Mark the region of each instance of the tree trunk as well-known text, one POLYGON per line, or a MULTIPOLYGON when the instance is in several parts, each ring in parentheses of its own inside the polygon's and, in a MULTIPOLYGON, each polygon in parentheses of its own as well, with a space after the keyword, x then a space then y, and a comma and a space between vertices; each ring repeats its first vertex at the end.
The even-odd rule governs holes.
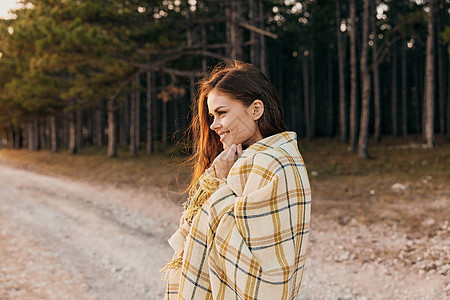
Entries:
POLYGON ((362 98, 361 117, 360 128, 359 141, 358 156, 364 159, 368 157, 368 147, 369 115, 370 93, 370 74, 367 61, 368 59, 368 52, 369 30, 369 0, 364 0, 363 15, 362 23, 363 28, 362 37, 362 44, 360 66, 362 82, 362 98))
POLYGON ((71 110, 75 109, 74 108, 74 101, 72 100, 70 105, 71 111, 69 111, 69 153, 71 154, 75 154, 77 153, 76 136, 77 133, 76 128, 76 119, 75 112, 71 110))
MULTIPOLYGON (((195 97, 196 93, 195 86, 194 78, 192 75, 189 80, 190 82, 190 106, 193 107, 193 106, 196 101, 195 97)), ((190 137, 192 140, 192 153, 195 153, 197 145, 196 146, 196 141, 195 137, 191 135, 190 137)))
MULTIPOLYGON (((438 75, 439 95, 438 99, 439 103, 439 131, 442 135, 445 134, 446 125, 445 122, 445 116, 446 116, 445 112, 446 100, 445 98, 447 94, 446 90, 446 86, 444 82, 446 82, 444 74, 444 64, 445 60, 443 48, 442 36, 439 34, 437 37, 437 47, 438 51, 437 55, 438 59, 438 75)), ((441 24, 441 13, 437 13, 438 17, 438 27, 440 30, 441 24)))
POLYGON ((86 112, 86 126, 85 143, 88 144, 93 145, 93 132, 94 124, 93 126, 94 120, 94 110, 92 109, 88 109, 86 112))
POLYGON ((309 81, 309 77, 310 75, 308 71, 309 70, 308 61, 308 57, 306 53, 303 53, 302 56, 303 64, 302 62, 303 76, 303 81, 304 101, 304 105, 305 123, 306 135, 307 139, 311 139, 311 125, 310 106, 310 102, 309 81))
POLYGON ((380 84, 379 70, 378 53, 378 35, 376 23, 376 3, 371 1, 372 5, 371 18, 370 16, 372 32, 374 36, 373 42, 372 53, 373 74, 374 102, 374 139, 378 144, 381 140, 381 107, 380 84))
POLYGON ((135 106, 136 111, 135 116, 135 135, 136 151, 140 150, 139 149, 141 139, 140 138, 140 106, 141 108, 140 101, 140 74, 137 74, 135 78, 135 87, 136 89, 134 95, 136 108, 135 106))
POLYGON ((397 59, 398 55, 397 46, 393 44, 392 55, 392 100, 391 105, 392 103, 392 111, 391 109, 392 117, 392 133, 395 137, 399 135, 398 124, 398 82, 397 59))
POLYGON ((189 6, 188 8, 187 5, 185 11, 184 9, 185 14, 186 24, 187 25, 186 30, 186 42, 187 47, 191 47, 193 43, 191 42, 193 41, 192 34, 192 27, 191 22, 189 6))
POLYGON ((339 83, 339 137, 341 142, 348 142, 348 138, 347 134, 348 130, 347 125, 348 124, 346 110, 347 112, 346 101, 345 78, 345 53, 343 47, 343 36, 340 29, 341 21, 341 13, 340 0, 336 0, 336 12, 337 34, 338 61, 339 83))
MULTIPOLYGON (((284 94, 283 81, 284 77, 283 76, 284 72, 283 71, 283 62, 282 55, 283 57, 281 44, 279 44, 277 48, 278 48, 278 51, 276 56, 277 58, 277 73, 276 77, 278 78, 278 89, 279 97, 280 99, 284 99, 284 97, 283 92, 284 94)), ((308 54, 309 56, 309 52, 308 50, 308 54)), ((309 69, 308 72, 309 74, 309 69)))
POLYGON ((129 146, 130 154, 134 156, 135 154, 136 156, 136 132, 135 128, 136 124, 136 98, 131 95, 130 104, 130 128, 129 126, 130 132, 130 141, 129 146))
MULTIPOLYGON (((287 113, 285 119, 289 118, 290 122, 290 126, 287 126, 293 130, 298 132, 297 127, 298 129, 297 123, 298 125, 298 112, 297 108, 298 102, 296 101, 290 101, 289 110, 285 113, 287 113)), ((295 82, 300 82, 301 78, 298 78, 298 72, 297 68, 298 64, 293 64, 292 69, 293 73, 292 80, 295 82)), ((290 100, 291 99, 298 99, 297 94, 298 96, 298 88, 294 88, 296 89, 292 89, 288 90, 290 100)))
POLYGON ((190 77, 189 78, 190 94, 190 106, 192 106, 195 102, 195 97, 196 93, 195 88, 195 80, 193 76, 192 76, 190 77))
POLYGON ((146 150, 149 155, 152 151, 152 101, 151 92, 152 88, 151 81, 151 72, 147 70, 146 75, 146 100, 147 116, 146 114, 147 120, 147 141, 146 150))
POLYGON ((32 151, 38 151, 38 121, 36 117, 35 117, 29 122, 28 123, 28 149, 32 151))
MULTIPOLYGON (((256 40, 256 35, 255 33, 252 29, 249 34, 250 34, 250 41, 249 39, 250 47, 250 63, 256 65, 256 46, 255 44, 256 40)), ((253 26, 255 26, 254 17, 254 0, 248 0, 248 14, 249 24, 253 26)))
POLYGON ((158 130, 159 114, 157 110, 157 99, 155 90, 157 86, 156 76, 152 76, 151 79, 151 85, 153 88, 151 93, 152 93, 153 106, 152 113, 152 135, 154 140, 158 140, 158 130))
POLYGON ((173 118, 173 120, 170 120, 169 124, 174 124, 175 126, 174 130, 170 130, 170 132, 173 132, 172 137, 176 140, 174 141, 178 141, 179 139, 178 132, 179 134, 179 118, 178 120, 179 114, 179 99, 175 97, 172 102, 172 111, 171 115, 173 118))
POLYGON ((43 117, 40 118, 36 120, 37 128, 37 132, 39 149, 48 148, 47 146, 46 129, 46 125, 45 118, 41 118, 43 117))
POLYGON ((38 132, 39 140, 38 138, 40 150, 41 149, 49 149, 48 142, 48 138, 46 133, 47 129, 46 127, 47 125, 46 118, 44 117, 40 117, 38 120, 38 132))
POLYGON ((349 20, 350 30, 350 82, 351 89, 350 96, 350 148, 352 152, 356 152, 357 148, 357 116, 357 64, 356 41, 356 26, 355 22, 356 14, 356 7, 355 0, 350 0, 350 16, 349 20))
MULTIPOLYGON (((163 97, 162 102, 162 148, 165 150, 167 148, 168 136, 168 110, 167 112, 168 99, 164 99, 163 97)), ((165 78, 166 77, 163 77, 162 82, 163 83, 162 85, 164 89, 167 89, 165 78)))
POLYGON ((124 137, 123 146, 125 147, 129 146, 130 134, 130 101, 129 97, 125 96, 124 96, 123 100, 124 106, 124 120, 123 124, 124 130, 124 137))
MULTIPOLYGON (((206 51, 207 38, 206 35, 206 30, 205 26, 202 26, 201 29, 201 40, 202 50, 205 51, 206 51)), ((206 58, 203 54, 202 57, 202 72, 206 73, 207 71, 207 63, 206 58)))
MULTIPOLYGON (((447 66, 447 71, 448 69, 447 78, 447 121, 446 128, 447 136, 450 136, 450 87, 449 89, 450 83, 450 78, 449 65, 448 65, 447 66)), ((450 51, 448 54, 448 58, 447 62, 450 63, 450 51)))
POLYGON ((424 95, 425 91, 425 63, 426 57, 424 61, 423 67, 419 72, 419 77, 421 89, 421 95, 420 93, 421 98, 419 111, 420 117, 420 132, 422 136, 422 142, 425 143, 425 126, 426 116, 425 111, 426 107, 424 95))
POLYGON ((327 130, 328 136, 331 137, 333 136, 334 122, 334 116, 333 85, 333 73, 332 54, 330 50, 327 52, 328 64, 327 72, 328 74, 328 96, 327 115, 328 123, 327 130))
POLYGON ((34 130, 33 126, 34 121, 33 119, 28 122, 28 149, 32 151, 35 151, 34 144, 35 144, 34 141, 36 138, 34 135, 34 130))
POLYGON ((45 118, 45 131, 47 142, 46 148, 51 151, 52 147, 52 136, 51 121, 51 117, 50 115, 45 118))
POLYGON ((229 22, 230 30, 230 36, 231 50, 231 54, 230 52, 231 59, 238 59, 238 54, 239 50, 237 44, 237 38, 236 36, 237 32, 236 15, 236 9, 235 4, 236 0, 231 0, 230 3, 231 7, 230 12, 230 24, 229 22))
POLYGON ((34 144, 33 147, 35 151, 38 151, 40 149, 39 136, 39 120, 36 116, 33 120, 33 136, 34 136, 33 140, 34 144))
POLYGON ((99 103, 95 110, 94 121, 94 143, 98 148, 102 147, 103 143, 103 131, 102 112, 102 103, 99 103))
POLYGON ((242 50, 243 42, 243 29, 239 24, 242 18, 243 14, 242 0, 232 0, 231 3, 232 7, 231 8, 231 46, 232 44, 231 57, 232 59, 243 60, 243 48, 242 50))
POLYGON ((111 158, 116 157, 117 155, 117 148, 115 132, 116 128, 115 111, 115 99, 112 97, 110 97, 107 102, 108 127, 108 141, 107 156, 111 158))
POLYGON ((27 140, 27 146, 28 150, 32 151, 33 149, 33 136, 32 125, 32 121, 28 121, 26 125, 27 126, 26 130, 27 134, 26 138, 27 136, 26 142, 27 140))
POLYGON ((231 33, 232 29, 231 22, 232 24, 231 13, 231 6, 230 2, 226 2, 224 10, 225 20, 225 37, 226 41, 229 45, 230 46, 225 49, 226 51, 226 56, 232 58, 232 35, 231 33))
POLYGON ((314 38, 312 42, 313 43, 310 57, 311 77, 311 86, 310 84, 311 94, 310 115, 310 132, 311 130, 310 137, 311 139, 315 137, 316 127, 315 129, 316 106, 316 88, 315 71, 316 73, 315 66, 315 57, 314 42, 314 38))
POLYGON ((421 128, 420 123, 421 123, 420 110, 420 95, 419 82, 420 82, 419 78, 418 63, 414 61, 413 64, 413 70, 414 90, 414 123, 415 125, 414 130, 416 133, 420 132, 421 128))
POLYGON ((435 85, 434 50, 435 35, 434 26, 434 21, 436 10, 436 0, 430 0, 429 8, 427 28, 428 32, 426 50, 426 64, 425 77, 424 108, 424 114, 425 126, 424 130, 426 143, 429 148, 434 148, 435 144, 434 137, 434 105, 435 101, 434 96, 435 85))
POLYGON ((127 147, 128 145, 127 134, 126 130, 127 130, 126 122, 127 116, 125 116, 125 110, 128 115, 128 110, 124 107, 127 105, 126 101, 125 101, 126 97, 124 97, 125 99, 121 99, 120 102, 119 111, 118 115, 119 115, 118 127, 119 133, 119 140, 118 142, 121 147, 127 147))
POLYGON ((407 41, 403 40, 401 48, 401 53, 402 81, 402 135, 405 136, 408 134, 408 118, 407 87, 407 74, 406 55, 407 57, 406 48, 406 42, 407 41))
POLYGON ((51 152, 55 152, 54 153, 58 151, 57 136, 56 121, 56 117, 54 112, 50 115, 49 119, 50 125, 51 147, 51 152))
MULTIPOLYGON (((75 133, 76 141, 76 147, 78 150, 82 148, 83 144, 83 129, 82 114, 82 110, 79 108, 78 107, 75 113, 76 119, 76 135, 75 133)), ((76 101, 79 102, 79 100, 76 101)))
POLYGON ((69 133, 69 114, 67 111, 63 111, 62 116, 62 121, 63 125, 61 131, 60 129, 61 139, 61 147, 65 149, 68 149, 68 143, 69 137, 68 139, 69 133))
MULTIPOLYGON (((260 56, 259 58, 260 68, 264 74, 268 75, 267 71, 266 52, 265 36, 263 35, 259 35, 259 42, 260 56)), ((261 29, 265 29, 265 25, 264 10, 264 2, 263 0, 259 0, 258 3, 258 7, 260 27, 261 29)))
POLYGON ((15 127, 14 125, 14 138, 13 145, 14 149, 20 149, 22 146, 22 132, 21 127, 16 125, 15 127))
POLYGON ((29 121, 21 126, 21 128, 23 135, 23 148, 25 148, 29 149, 29 121))
POLYGON ((14 128, 12 124, 10 123, 7 128, 7 147, 11 149, 15 148, 14 147, 14 128))

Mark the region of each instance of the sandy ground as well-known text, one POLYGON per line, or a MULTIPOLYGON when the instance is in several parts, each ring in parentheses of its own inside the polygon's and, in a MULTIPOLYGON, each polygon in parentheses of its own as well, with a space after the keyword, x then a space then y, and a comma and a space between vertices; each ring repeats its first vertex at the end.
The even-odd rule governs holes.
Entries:
MULTIPOLYGON (((176 230, 181 209, 164 190, 151 193, 135 190, 128 190, 76 182, 66 179, 49 177, 3 165, 0 160, 0 299, 159 299, 163 297, 164 285, 159 270, 172 255, 172 251, 166 242, 172 232, 176 230)), ((308 257, 299 299, 450 299, 449 259, 450 255, 449 223, 434 224, 432 219, 425 220, 424 226, 432 226, 434 234, 423 237, 411 237, 402 233, 395 226, 377 225, 365 226, 352 219, 337 223, 313 212, 308 257)), ((448 209, 449 199, 436 199, 435 206, 448 209)))

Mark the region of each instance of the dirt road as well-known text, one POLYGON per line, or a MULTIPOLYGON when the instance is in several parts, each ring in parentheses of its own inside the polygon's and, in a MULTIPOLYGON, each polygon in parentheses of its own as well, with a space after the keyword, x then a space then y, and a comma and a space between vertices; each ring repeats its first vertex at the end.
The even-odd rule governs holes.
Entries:
POLYGON ((102 187, 95 187, 0 166, 0 262, 0 299, 32 299, 37 296, 46 299, 88 299, 92 298, 107 299, 160 299, 163 287, 158 269, 172 256, 166 240, 176 228, 177 207, 169 203, 166 208, 162 203, 151 207, 145 204, 159 201, 161 195, 144 195, 137 192, 118 190, 102 187))
MULTIPOLYGON (((151 193, 135 190, 127 190, 89 184, 45 176, 4 165, 0 162, 0 299, 161 299, 164 287, 159 270, 173 253, 166 242, 171 233, 176 230, 181 208, 167 200, 167 196, 163 191, 151 193)), ((425 243, 439 254, 440 265, 431 272, 388 260, 364 259, 367 249, 400 249, 409 244, 408 238, 385 232, 390 228, 376 227, 368 228, 351 220, 343 226, 313 214, 313 220, 308 260, 303 281, 300 299, 444 299, 449 296, 448 263, 449 243, 448 238, 448 223, 434 239, 414 240, 413 245, 425 243)))

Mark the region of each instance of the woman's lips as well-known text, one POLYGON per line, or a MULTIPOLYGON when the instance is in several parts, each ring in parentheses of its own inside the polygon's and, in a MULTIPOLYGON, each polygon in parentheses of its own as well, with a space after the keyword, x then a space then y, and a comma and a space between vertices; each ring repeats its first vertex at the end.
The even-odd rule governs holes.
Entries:
POLYGON ((220 141, 221 141, 228 135, 229 131, 226 132, 221 134, 220 137, 220 141))

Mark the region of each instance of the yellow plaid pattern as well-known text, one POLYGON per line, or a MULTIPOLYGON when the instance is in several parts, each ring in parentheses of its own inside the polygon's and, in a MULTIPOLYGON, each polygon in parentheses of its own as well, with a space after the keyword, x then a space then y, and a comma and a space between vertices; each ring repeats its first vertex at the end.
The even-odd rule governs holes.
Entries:
MULTIPOLYGON (((295 299, 299 292, 304 267, 309 230, 311 202, 311 191, 306 169, 298 148, 295 132, 284 132, 263 139, 250 146, 234 164, 225 182, 221 182, 217 189, 202 206, 192 220, 192 224, 182 223, 179 230, 168 241, 175 250, 175 256, 182 256, 181 269, 169 269, 166 299, 295 299)), ((205 176, 212 176, 213 172, 211 168, 205 171, 205 176)))

